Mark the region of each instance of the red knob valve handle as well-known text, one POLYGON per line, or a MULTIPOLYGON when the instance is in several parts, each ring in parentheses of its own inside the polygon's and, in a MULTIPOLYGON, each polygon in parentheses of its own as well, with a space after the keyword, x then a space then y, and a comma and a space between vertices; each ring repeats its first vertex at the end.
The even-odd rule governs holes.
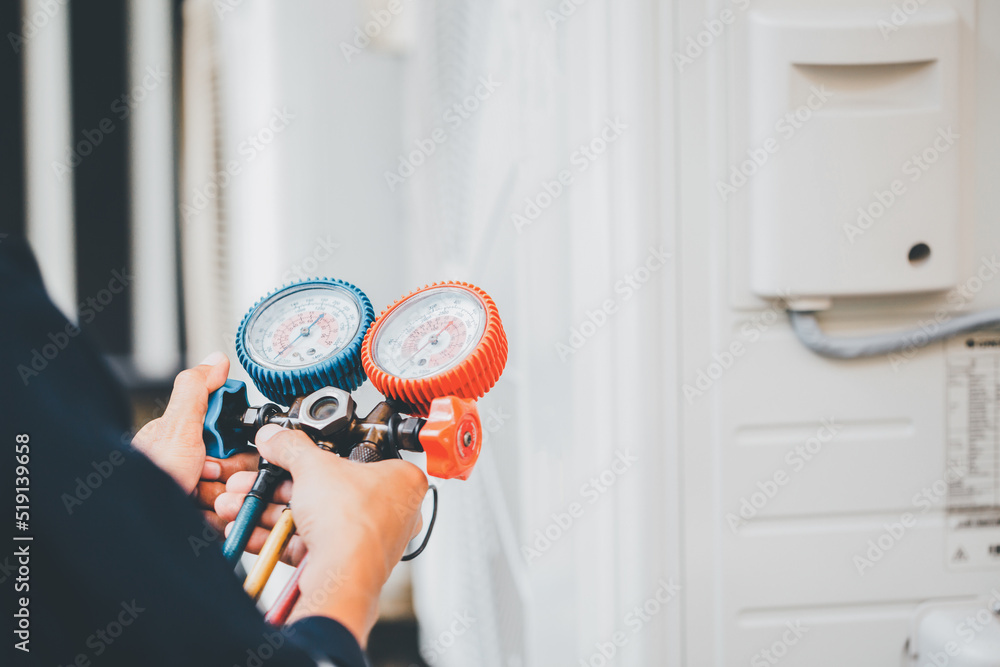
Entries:
POLYGON ((426 423, 420 429, 418 437, 427 457, 427 470, 429 475, 446 479, 458 478, 467 480, 478 459, 482 444, 482 427, 475 400, 460 398, 456 396, 447 396, 434 399, 431 403, 426 423))

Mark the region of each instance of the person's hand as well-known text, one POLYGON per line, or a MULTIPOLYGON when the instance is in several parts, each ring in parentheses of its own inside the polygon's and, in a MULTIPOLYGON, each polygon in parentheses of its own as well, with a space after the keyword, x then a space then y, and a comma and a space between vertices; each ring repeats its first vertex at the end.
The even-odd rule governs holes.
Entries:
MULTIPOLYGON (((336 620, 349 629, 363 647, 377 618, 379 593, 410 540, 420 532, 422 522, 420 509, 429 484, 426 477, 416 465, 397 459, 365 464, 350 461, 320 449, 303 433, 268 424, 257 433, 256 442, 260 454, 269 461, 290 471, 293 482, 279 487, 276 501, 290 500, 298 538, 301 542, 295 557, 307 550, 310 554, 299 582, 301 597, 288 622, 310 615, 324 615, 336 620)), ((221 514, 234 516, 228 506, 231 501, 229 492, 218 498, 217 507, 221 514)), ((226 491, 246 491, 245 476, 233 477, 226 491)), ((272 507, 269 521, 272 526, 280 508, 272 507)), ((257 547, 263 542, 262 532, 257 547)))
POLYGON ((221 533, 226 523, 214 513, 215 499, 225 491, 225 484, 237 471, 256 470, 259 456, 255 453, 237 454, 225 460, 206 457, 202 434, 209 394, 224 385, 229 371, 229 361, 223 353, 217 352, 209 356, 198 366, 181 372, 177 377, 164 415, 147 423, 133 438, 132 445, 173 478, 187 494, 195 494, 201 506, 206 509, 206 520, 221 533))
MULTIPOLYGON (((230 523, 234 522, 247 494, 251 489, 257 476, 257 472, 236 472, 227 479, 224 492, 216 496, 214 507, 215 514, 223 523, 227 536, 230 523)), ((245 547, 245 551, 257 555, 263 546, 271 530, 275 525, 291 499, 293 484, 292 480, 286 480, 276 487, 270 502, 265 508, 245 547)), ((281 555, 281 561, 296 567, 307 552, 305 544, 299 534, 294 534, 281 555)))

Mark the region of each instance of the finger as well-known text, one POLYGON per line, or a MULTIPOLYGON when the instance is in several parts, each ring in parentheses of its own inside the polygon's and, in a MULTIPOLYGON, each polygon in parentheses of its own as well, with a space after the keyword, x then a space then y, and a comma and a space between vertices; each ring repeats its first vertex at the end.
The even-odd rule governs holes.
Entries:
MULTIPOLYGON (((234 521, 245 499, 245 495, 240 494, 222 493, 215 499, 213 507, 216 513, 226 521, 234 521)), ((272 527, 277 521, 286 505, 278 503, 271 503, 267 505, 262 513, 259 523, 267 527, 272 527)))
POLYGON ((306 473, 315 468, 315 464, 325 460, 336 461, 338 457, 331 457, 321 451, 308 436, 300 431, 296 431, 269 424, 261 428, 257 433, 255 441, 260 454, 270 462, 287 470, 295 477, 297 473, 306 473))
POLYGON ((270 528, 276 525, 287 505, 283 504, 271 503, 265 507, 260 520, 260 524, 266 527, 270 528))
POLYGON ((222 467, 217 459, 206 457, 200 477, 201 481, 210 481, 219 480, 222 473, 222 467))
POLYGON ((175 379, 172 392, 164 416, 168 417, 183 418, 188 416, 193 412, 198 412, 203 415, 207 409, 207 399, 209 393, 219 388, 225 383, 229 368, 229 361, 222 352, 210 354, 201 365, 180 372, 175 379))
POLYGON ((398 459, 382 461, 377 464, 394 478, 395 485, 404 489, 410 489, 408 495, 414 495, 425 496, 429 487, 429 483, 426 474, 417 466, 407 461, 398 459))
POLYGON ((246 496, 242 494, 233 494, 228 492, 219 495, 216 499, 213 506, 214 510, 221 516, 227 520, 235 520, 245 500, 246 496))
POLYGON ((225 485, 220 482, 203 481, 198 483, 195 490, 195 495, 198 503, 201 507, 209 510, 214 509, 215 503, 217 498, 226 491, 225 485))
POLYGON ((226 482, 227 492, 232 493, 246 494, 250 491, 257 476, 257 473, 248 471, 241 471, 233 474, 226 482))
MULTIPOLYGON (((307 550, 305 544, 299 535, 293 535, 281 556, 280 560, 290 565, 297 565, 305 554, 307 550)), ((258 555, 270 533, 270 530, 260 527, 256 527, 252 533, 244 551, 258 555)), ((225 529, 226 536, 231 529, 232 524, 228 524, 225 529)))
POLYGON ((282 562, 297 567, 307 553, 307 547, 303 539, 299 535, 294 535, 283 553, 281 557, 282 562))
MULTIPOLYGON (((256 478, 256 473, 246 472, 241 472, 233 475, 226 483, 226 492, 241 495, 246 495, 251 489, 256 478)), ((291 501, 293 481, 289 480, 285 480, 276 487, 271 500, 276 503, 287 503, 291 501)))
POLYGON ((210 510, 203 510, 204 521, 218 533, 219 541, 221 541, 227 522, 220 517, 214 512, 210 510))
POLYGON ((217 497, 214 503, 214 511, 221 517, 227 521, 235 521, 237 515, 242 505, 245 495, 224 493, 217 497))
POLYGON ((225 483, 234 474, 238 472, 249 471, 256 473, 258 468, 259 456, 256 452, 247 452, 233 455, 225 459, 218 459, 209 457, 206 462, 206 467, 211 463, 217 463, 219 467, 219 473, 217 477, 213 478, 225 483))

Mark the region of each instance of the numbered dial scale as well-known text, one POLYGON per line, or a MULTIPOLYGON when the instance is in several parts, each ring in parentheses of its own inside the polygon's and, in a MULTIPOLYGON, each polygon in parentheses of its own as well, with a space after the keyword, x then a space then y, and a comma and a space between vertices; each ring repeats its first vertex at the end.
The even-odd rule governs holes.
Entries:
POLYGON ((481 397, 492 387, 502 372, 507 359, 507 342, 495 303, 489 295, 477 287, 462 282, 446 282, 424 287, 399 300, 381 314, 365 338, 362 354, 364 369, 374 386, 385 395, 407 406, 411 414, 426 415, 432 400, 437 397, 451 395, 472 399, 481 397))
POLYGON ((364 382, 360 353, 365 333, 374 319, 374 311, 368 297, 353 285, 340 280, 323 278, 303 281, 286 286, 264 297, 245 316, 237 333, 236 345, 238 357, 260 391, 269 399, 288 406, 296 398, 330 385, 351 392, 364 382))

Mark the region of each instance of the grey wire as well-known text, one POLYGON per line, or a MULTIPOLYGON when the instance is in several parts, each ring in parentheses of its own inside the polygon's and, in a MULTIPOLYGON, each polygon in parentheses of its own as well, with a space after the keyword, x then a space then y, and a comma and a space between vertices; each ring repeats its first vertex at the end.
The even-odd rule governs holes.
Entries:
POLYGON ((850 359, 884 355, 923 347, 931 343, 976 330, 1000 326, 1000 308, 955 317, 945 322, 909 330, 868 336, 832 337, 823 332, 813 311, 788 311, 792 328, 801 342, 812 351, 824 357, 843 359, 850 359))

